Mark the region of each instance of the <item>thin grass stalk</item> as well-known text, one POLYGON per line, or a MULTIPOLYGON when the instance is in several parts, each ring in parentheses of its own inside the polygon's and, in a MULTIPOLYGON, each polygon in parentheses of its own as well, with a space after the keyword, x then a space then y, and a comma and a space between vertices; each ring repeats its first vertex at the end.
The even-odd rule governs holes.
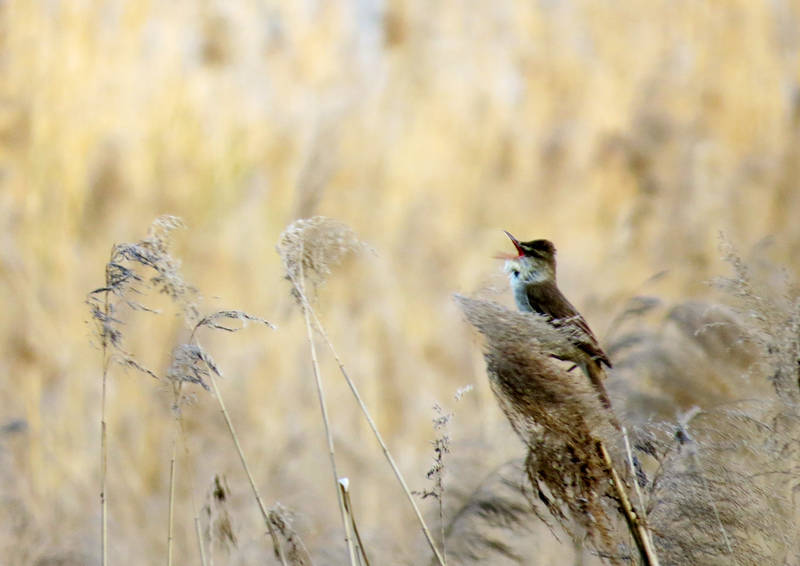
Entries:
POLYGON ((621 511, 623 515, 645 566, 659 566, 659 561, 651 542, 649 533, 630 501, 620 478, 604 445, 601 441, 597 441, 596 445, 599 453, 612 479, 612 486, 619 500, 621 511))
POLYGON ((346 510, 349 516, 357 543, 360 555, 364 562, 365 566, 370 566, 370 563, 366 554, 366 551, 358 530, 350 496, 348 481, 344 478, 338 483, 343 497, 346 510))
POLYGON ((106 491, 107 487, 106 483, 107 471, 107 427, 105 415, 106 411, 106 389, 108 369, 108 362, 106 361, 104 365, 102 380, 101 413, 101 454, 100 456, 101 462, 100 495, 101 505, 101 566, 107 566, 107 498, 106 491))
POLYGON ((169 506, 168 513, 168 527, 167 566, 172 566, 173 544, 173 529, 174 507, 174 497, 175 479, 176 461, 177 439, 177 429, 176 432, 176 437, 173 438, 172 447, 172 452, 170 464, 169 506))
POLYGON ((313 316, 318 330, 324 339, 336 362, 340 371, 348 385, 379 444, 384 455, 400 485, 407 497, 429 545, 433 552, 440 566, 445 566, 445 560, 436 545, 430 531, 402 474, 377 427, 358 390, 337 353, 333 345, 316 314, 309 304, 303 292, 300 295, 305 306, 313 316))
MULTIPOLYGON (((198 545, 198 549, 200 557, 201 566, 207 566, 207 561, 205 553, 205 547, 203 541, 202 531, 200 519, 195 498, 195 484, 193 470, 189 465, 189 473, 191 493, 191 502, 193 515, 193 519, 198 545)), ((181 442, 184 448, 185 460, 190 462, 189 451, 185 438, 185 431, 183 425, 183 421, 179 418, 178 423, 180 427, 181 442)))
POLYGON ((626 427, 622 427, 621 432, 623 437, 626 453, 627 461, 630 471, 630 473, 639 504, 640 509, 645 509, 644 499, 640 488, 630 443, 626 427))
MULTIPOLYGON (((107 443, 106 407, 107 401, 107 383, 110 361, 108 353, 108 343, 109 339, 105 327, 103 327, 101 341, 102 345, 103 367, 102 382, 101 405, 101 452, 100 456, 101 462, 100 494, 101 504, 101 566, 107 566, 108 562, 107 550, 108 546, 107 533, 107 454, 108 450, 107 443)), ((109 293, 107 289, 104 294, 104 317, 103 324, 107 324, 110 312, 109 293)), ((106 289, 109 285, 109 273, 107 264, 106 269, 106 289)))
POLYGON ((438 498, 439 515, 440 525, 441 547, 442 559, 444 564, 446 565, 447 554, 446 547, 446 530, 444 510, 444 504, 443 502, 444 494, 445 493, 441 492, 438 498))
MULTIPOLYGON (((345 533, 345 540, 348 551, 351 566, 356 566, 356 557, 343 497, 339 487, 339 477, 336 465, 334 442, 330 426, 321 375, 317 357, 309 311, 310 307, 305 296, 304 287, 297 289, 303 299, 303 310, 312 361, 312 366, 322 418, 325 430, 331 467, 343 526, 345 533)), ((303 277, 301 270, 301 278, 303 277)))
POLYGON ((195 515, 193 520, 195 527, 196 534, 198 542, 198 548, 201 561, 201 566, 207 566, 204 546, 202 538, 202 532, 199 517, 195 511, 195 515))
MULTIPOLYGON (((205 554, 205 548, 203 542, 202 531, 200 519, 195 498, 195 487, 196 483, 192 466, 188 466, 188 472, 190 487, 191 501, 193 517, 193 521, 197 538, 199 555, 200 555, 201 566, 207 566, 207 560, 205 554)), ((179 415, 176 422, 181 443, 184 450, 185 461, 191 462, 190 453, 186 440, 186 435, 182 418, 179 415)), ((181 383, 178 387, 182 387, 181 383)))
MULTIPOLYGON (((348 478, 340 478, 338 483, 340 494, 342 498, 345 511, 345 518, 350 529, 352 531, 354 526, 353 523, 353 517, 351 511, 351 507, 348 496, 347 489, 348 478)), ((361 558, 363 550, 358 543, 356 538, 356 542, 354 542, 354 552, 357 566, 363 566, 361 558)))
POLYGON ((268 513, 256 485, 251 473, 234 427, 224 403, 215 378, 213 371, 209 371, 209 380, 230 434, 234 443, 242 465, 247 476, 252 490, 269 533, 272 539, 275 553, 283 566, 288 566, 282 547, 275 532, 270 522, 268 513))

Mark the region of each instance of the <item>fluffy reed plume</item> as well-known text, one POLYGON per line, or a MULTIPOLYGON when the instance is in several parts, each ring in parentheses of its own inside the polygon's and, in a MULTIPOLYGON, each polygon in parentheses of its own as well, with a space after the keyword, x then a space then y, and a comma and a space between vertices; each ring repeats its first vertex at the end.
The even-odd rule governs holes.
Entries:
MULTIPOLYGON (((651 505, 649 519, 656 533, 655 541, 660 553, 670 563, 754 565, 758 564, 796 564, 800 558, 795 492, 800 476, 800 451, 799 370, 800 302, 796 290, 786 281, 774 287, 776 268, 769 265, 764 279, 741 258, 730 243, 722 239, 723 255, 733 268, 733 276, 715 280, 715 285, 734 298, 733 312, 727 310, 691 333, 702 349, 728 370, 729 385, 738 389, 739 401, 707 410, 694 409, 679 418, 677 425, 649 427, 636 443, 657 460, 657 470, 648 488, 651 505), (732 381, 741 375, 748 378, 732 381)), ((688 329, 697 325, 691 309, 675 310, 669 317, 688 329), (676 310, 684 314, 676 318, 676 310)))
POLYGON ((314 291, 325 282, 332 270, 350 254, 368 249, 366 245, 358 238, 355 232, 342 222, 324 216, 316 216, 308 219, 300 219, 290 224, 281 235, 277 246, 277 250, 283 262, 286 277, 293 283, 293 294, 299 302, 297 285, 311 284, 312 292, 304 290, 309 298, 314 297, 314 291))
POLYGON ((156 374, 142 365, 124 347, 122 327, 125 310, 156 312, 139 302, 138 297, 148 291, 154 291, 168 295, 176 304, 180 305, 186 317, 190 319, 196 315, 195 290, 185 283, 180 273, 180 262, 172 257, 169 252, 171 234, 176 229, 183 226, 182 221, 174 216, 160 216, 150 227, 147 237, 135 243, 115 244, 105 268, 105 285, 89 293, 86 301, 90 309, 102 353, 101 436, 101 484, 100 488, 101 510, 101 564, 105 566, 108 562, 106 473, 107 461, 106 391, 110 363, 115 362, 157 378, 156 374))
POLYGON ((468 320, 486 337, 485 356, 491 386, 503 411, 528 449, 525 467, 535 495, 531 500, 538 508, 543 506, 568 532, 575 522, 587 533, 592 543, 600 553, 615 562, 626 557, 630 551, 621 551, 625 539, 618 530, 619 519, 624 517, 645 564, 657 564, 646 530, 632 508, 630 500, 609 456, 604 439, 609 433, 611 417, 605 412, 587 380, 581 373, 568 371, 551 358, 572 347, 569 338, 542 317, 514 312, 495 303, 456 296, 468 320))
POLYGON ((674 423, 646 424, 634 433, 634 443, 651 476, 644 486, 649 521, 659 555, 668 563, 707 565, 728 564, 792 564, 800 562, 800 543, 794 490, 800 478, 800 446, 800 413, 798 409, 798 337, 800 329, 797 290, 784 280, 776 285, 778 269, 762 261, 754 265, 746 263, 726 240, 722 242, 724 256, 733 268, 733 275, 713 282, 731 298, 734 306, 689 302, 671 307, 656 332, 640 329, 620 337, 618 376, 633 375, 650 379, 627 384, 628 410, 635 412, 659 410, 662 416, 691 401, 711 409, 690 409, 674 423), (653 404, 654 394, 662 397, 665 402, 653 404))
POLYGON ((760 565, 797 563, 797 527, 793 516, 792 489, 797 481, 797 455, 796 441, 800 427, 797 418, 775 413, 775 406, 767 401, 740 402, 736 407, 709 411, 692 410, 671 427, 661 426, 651 430, 645 440, 638 443, 655 457, 659 465, 648 488, 648 519, 655 533, 654 542, 661 557, 669 564, 723 565, 760 565))
POLYGON ((716 278, 714 284, 734 298, 734 306, 749 323, 743 328, 746 333, 746 339, 757 347, 761 355, 760 363, 753 369, 768 373, 768 377, 781 401, 788 405, 800 404, 800 323, 800 293, 787 279, 784 273, 777 288, 769 282, 779 270, 776 266, 767 265, 767 281, 761 281, 728 240, 721 234, 721 248, 724 258, 733 268, 733 276, 716 278))

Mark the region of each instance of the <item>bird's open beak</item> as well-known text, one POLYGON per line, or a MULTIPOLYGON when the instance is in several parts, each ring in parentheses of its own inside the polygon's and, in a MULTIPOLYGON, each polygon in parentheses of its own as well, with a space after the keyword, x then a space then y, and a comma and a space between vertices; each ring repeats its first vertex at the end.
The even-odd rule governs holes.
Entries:
POLYGON ((518 257, 522 257, 524 254, 524 252, 520 245, 520 243, 512 234, 507 231, 504 230, 505 234, 507 235, 514 245, 518 253, 518 257))
POLYGON ((497 259, 502 259, 509 260, 516 259, 523 256, 524 254, 519 242, 514 236, 507 231, 504 230, 504 232, 511 240, 517 250, 517 254, 503 253, 499 253, 493 257, 497 259))

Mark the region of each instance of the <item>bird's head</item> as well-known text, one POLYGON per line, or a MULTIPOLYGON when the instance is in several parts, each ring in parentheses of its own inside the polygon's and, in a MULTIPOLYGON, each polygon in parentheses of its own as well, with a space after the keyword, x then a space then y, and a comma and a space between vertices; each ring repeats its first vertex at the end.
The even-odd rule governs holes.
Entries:
POLYGON ((555 281, 556 272, 555 247, 549 240, 541 239, 524 242, 520 242, 513 235, 506 231, 506 235, 510 238, 516 249, 517 255, 509 254, 503 257, 506 261, 504 270, 508 273, 512 285, 519 283, 537 283, 551 280, 555 281))

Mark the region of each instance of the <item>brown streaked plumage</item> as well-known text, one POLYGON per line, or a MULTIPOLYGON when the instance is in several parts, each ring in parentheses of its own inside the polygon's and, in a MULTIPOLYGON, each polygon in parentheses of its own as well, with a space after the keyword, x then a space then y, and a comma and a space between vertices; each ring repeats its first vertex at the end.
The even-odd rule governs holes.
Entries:
POLYGON ((568 360, 581 367, 594 386, 604 406, 611 409, 611 404, 603 384, 606 375, 603 366, 613 367, 584 318, 559 290, 556 281, 556 251, 552 242, 543 239, 521 242, 507 232, 519 255, 507 257, 505 269, 508 274, 517 305, 521 312, 534 312, 546 316, 555 327, 568 329, 574 331, 573 343, 583 355, 568 360))

